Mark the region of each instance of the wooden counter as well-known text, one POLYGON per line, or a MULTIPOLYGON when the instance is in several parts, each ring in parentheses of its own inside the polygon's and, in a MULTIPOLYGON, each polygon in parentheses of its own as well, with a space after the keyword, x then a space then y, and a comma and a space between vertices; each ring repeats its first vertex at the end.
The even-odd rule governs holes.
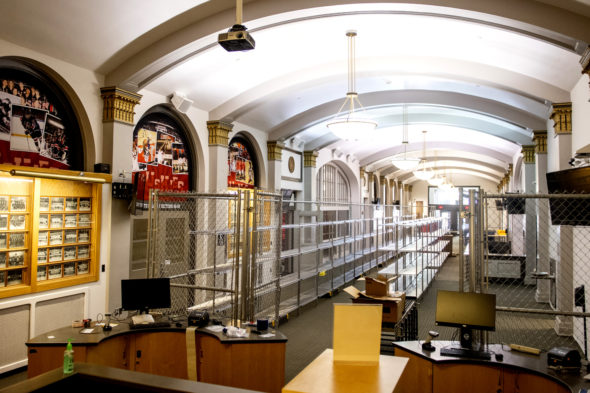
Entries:
POLYGON ((486 360, 440 356, 440 348, 452 345, 449 341, 432 341, 436 349, 434 352, 423 351, 421 347, 421 341, 408 341, 406 342, 394 342, 395 355, 409 358, 408 364, 395 391, 396 393, 411 392, 437 393, 448 392, 468 392, 472 393, 487 392, 493 393, 532 392, 561 393, 578 392, 579 388, 584 387, 588 388, 590 384, 582 379, 582 375, 578 374, 559 373, 547 368, 546 353, 537 356, 509 350, 509 347, 496 344, 488 346, 490 352, 503 354, 503 361, 496 361, 493 353, 491 360, 486 360))
POLYGON ((62 369, 56 369, 13 385, 0 389, 0 393, 14 393, 62 391, 99 392, 117 392, 121 391, 130 392, 156 392, 179 393, 191 392, 208 393, 257 393, 251 390, 246 390, 191 381, 142 373, 85 363, 75 363, 73 374, 63 376, 62 369))
MULTIPOLYGON (((29 340, 26 344, 28 348, 28 374, 29 378, 63 366, 63 355, 68 338, 72 339, 75 361, 107 366, 163 376, 187 379, 186 325, 144 329, 130 329, 128 323, 121 323, 108 333, 97 327, 92 334, 80 334, 81 328, 66 327, 45 333, 29 340)), ((269 392, 279 392, 284 383, 286 336, 275 330, 275 337, 265 338, 252 334, 247 338, 230 338, 203 328, 196 331, 196 353, 197 381, 269 392)))
POLYGON ((406 358, 380 355, 379 364, 345 363, 334 363, 333 358, 333 349, 327 349, 321 354, 282 389, 282 393, 391 393, 398 382, 407 362, 406 358))

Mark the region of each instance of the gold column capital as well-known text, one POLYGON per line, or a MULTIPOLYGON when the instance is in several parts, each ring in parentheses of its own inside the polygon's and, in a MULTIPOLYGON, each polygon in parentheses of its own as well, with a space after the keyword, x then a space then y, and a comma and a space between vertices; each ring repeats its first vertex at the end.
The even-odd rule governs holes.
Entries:
POLYGON ((403 189, 405 192, 409 192, 409 187, 411 187, 407 184, 403 184, 403 189))
POLYGON ((513 174, 513 164, 509 164, 508 167, 507 175, 509 179, 513 174))
POLYGON ((369 183, 374 181, 374 173, 372 172, 366 172, 368 176, 368 179, 369 183))
POLYGON ((571 116, 572 116, 572 102, 566 102, 564 103, 554 103, 552 111, 550 118, 554 121, 554 129, 556 135, 571 134, 572 132, 571 116))
POLYGON ((533 133, 533 140, 535 144, 535 153, 538 154, 546 154, 547 152, 547 131, 545 130, 534 130, 533 133))
POLYGON ((109 86, 100 88, 101 96, 103 100, 103 122, 112 122, 116 121, 133 125, 134 124, 134 109, 135 105, 139 104, 142 97, 142 95, 121 89, 115 86, 109 86))
POLYGON ((269 161, 281 161, 282 159, 282 151, 284 147, 284 143, 277 141, 268 141, 267 144, 267 156, 269 161))
POLYGON ((397 181, 396 183, 398 190, 402 190, 403 188, 403 182, 401 181, 397 181))
POLYGON ((381 175, 379 177, 379 184, 381 185, 385 184, 386 180, 385 176, 381 175))
POLYGON ((411 193, 413 189, 413 186, 411 185, 408 186, 408 191, 411 193))
POLYGON ((318 152, 316 151, 304 151, 303 157, 304 159, 304 167, 311 167, 315 168, 316 166, 316 162, 318 154, 318 152))
POLYGON ((361 181, 363 178, 364 180, 365 175, 365 171, 364 167, 360 167, 359 169, 359 173, 361 181))
POLYGON ((523 160, 525 164, 534 164, 535 162, 535 145, 523 145, 521 151, 523 155, 523 160))
POLYGON ((209 135, 209 146, 219 146, 228 147, 229 143, 229 134, 233 128, 233 124, 221 121, 207 121, 207 127, 209 135))

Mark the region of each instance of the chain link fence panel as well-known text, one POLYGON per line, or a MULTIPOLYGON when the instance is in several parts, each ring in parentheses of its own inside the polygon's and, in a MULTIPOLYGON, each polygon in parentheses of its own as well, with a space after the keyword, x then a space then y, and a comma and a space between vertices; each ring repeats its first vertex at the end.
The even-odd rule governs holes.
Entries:
POLYGON ((553 194, 547 195, 525 194, 488 194, 483 197, 483 217, 485 224, 481 238, 484 254, 482 269, 483 292, 496 293, 497 309, 496 331, 489 335, 489 342, 515 343, 547 350, 557 346, 577 347, 585 354, 587 350, 585 320, 586 303, 585 298, 585 285, 590 279, 590 265, 586 262, 590 251, 590 195, 553 194))

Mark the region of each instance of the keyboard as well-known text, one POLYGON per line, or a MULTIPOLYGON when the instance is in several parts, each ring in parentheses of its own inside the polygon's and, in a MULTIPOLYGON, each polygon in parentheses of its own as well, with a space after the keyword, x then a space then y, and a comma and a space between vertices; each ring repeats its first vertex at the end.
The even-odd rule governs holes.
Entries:
POLYGON ((441 356, 461 357, 478 359, 489 360, 491 359, 491 355, 489 352, 472 350, 459 348, 441 348, 440 352, 441 356))
POLYGON ((154 322, 137 324, 133 324, 133 323, 129 324, 130 329, 144 329, 166 327, 170 327, 171 323, 168 321, 158 321, 154 322))

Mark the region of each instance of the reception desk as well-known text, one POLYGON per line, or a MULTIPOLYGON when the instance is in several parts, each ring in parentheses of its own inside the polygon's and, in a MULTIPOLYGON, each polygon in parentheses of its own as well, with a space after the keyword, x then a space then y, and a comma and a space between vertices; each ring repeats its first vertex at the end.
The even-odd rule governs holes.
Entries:
POLYGON ((465 392, 476 393, 504 393, 527 392, 562 393, 578 392, 581 387, 589 388, 590 383, 584 381, 580 374, 559 373, 547 368, 546 352, 538 356, 507 350, 508 346, 490 345, 489 350, 503 355, 503 361, 497 361, 493 354, 491 360, 483 360, 441 356, 439 349, 451 345, 449 341, 432 341, 436 349, 434 352, 423 351, 419 341, 394 342, 395 356, 409 358, 408 363, 395 390, 396 393, 414 392, 421 393, 465 392))
POLYGON ((63 366, 63 355, 68 338, 72 339, 75 362, 82 362, 170 377, 188 379, 188 363, 194 364, 197 369, 197 381, 267 392, 280 392, 284 382, 286 336, 275 330, 275 336, 266 338, 252 334, 247 338, 229 338, 221 333, 216 333, 202 327, 195 332, 196 361, 187 362, 186 325, 144 329, 130 329, 128 324, 122 323, 112 328, 110 332, 98 327, 90 334, 81 334, 81 328, 67 327, 44 333, 26 342, 28 353, 28 376, 32 377, 63 366))

